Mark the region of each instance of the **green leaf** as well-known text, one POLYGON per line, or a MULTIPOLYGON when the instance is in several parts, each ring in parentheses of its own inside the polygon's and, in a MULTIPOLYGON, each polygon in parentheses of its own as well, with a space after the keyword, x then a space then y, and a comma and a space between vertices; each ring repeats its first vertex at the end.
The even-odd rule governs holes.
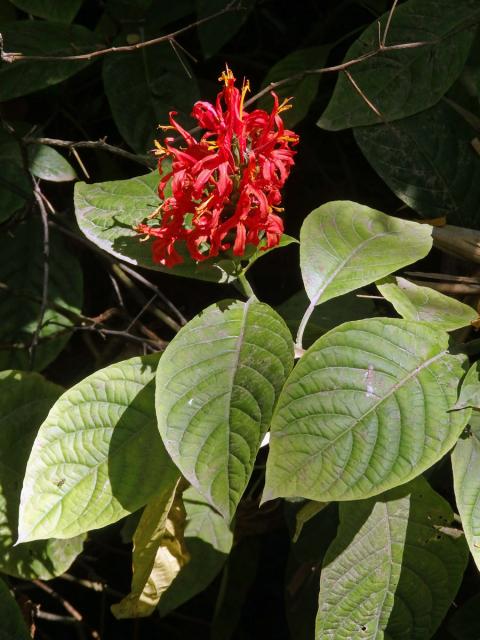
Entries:
MULTIPOLYGON (((29 369, 31 365, 29 349, 37 327, 42 299, 44 258, 43 253, 43 229, 36 216, 16 226, 7 233, 0 234, 0 253, 2 257, 0 265, 0 282, 7 287, 0 289, 0 369, 29 369)), ((75 256, 68 251, 63 242, 63 238, 50 228, 49 282, 48 287, 47 306, 39 336, 39 343, 35 352, 34 365, 35 370, 41 370, 57 357, 67 343, 70 336, 69 328, 74 324, 68 313, 80 313, 83 296, 83 282, 81 268, 75 256)))
POLYGON ((182 494, 187 517, 187 521, 184 536, 191 560, 182 569, 171 585, 163 595, 157 607, 160 615, 164 616, 204 590, 219 573, 225 562, 233 543, 233 533, 225 521, 194 488, 190 487, 182 494))
POLYGON ((337 201, 327 203, 309 213, 302 226, 300 236, 300 260, 304 285, 313 306, 359 288, 391 273, 426 256, 432 247, 431 227, 399 219, 350 201, 337 201))
POLYGON ((462 384, 458 400, 452 408, 456 410, 470 407, 473 408, 480 409, 480 361, 476 361, 470 368, 462 382, 462 384))
POLYGON ((468 552, 462 532, 453 528, 453 513, 451 507, 441 496, 434 492, 422 477, 405 486, 395 489, 375 499, 340 504, 340 524, 337 536, 327 553, 321 575, 319 603, 316 626, 316 640, 356 638, 370 640, 414 638, 418 640, 429 640, 442 621, 459 588, 467 562, 468 552))
POLYGON ((231 519, 249 480, 260 444, 268 428, 275 403, 281 388, 293 365, 293 346, 291 336, 283 321, 273 309, 252 298, 244 303, 229 300, 210 306, 181 329, 166 349, 157 372, 157 390, 156 403, 159 428, 166 448, 183 475, 227 520, 231 519))
MULTIPOLYGON (((323 66, 331 49, 331 45, 323 45, 309 48, 296 50, 277 62, 269 71, 262 84, 262 88, 284 79, 300 75, 308 69, 319 68, 323 66)), ((320 76, 312 74, 304 76, 274 90, 281 100, 287 98, 293 97, 291 110, 283 112, 282 117, 287 127, 292 127, 305 118, 317 94, 320 76)), ((262 98, 259 102, 259 108, 270 111, 272 107, 272 98, 270 95, 262 98)))
MULTIPOLYGON (((303 343, 306 348, 323 334, 346 321, 362 319, 376 315, 375 306, 371 298, 359 298, 355 293, 348 293, 340 297, 326 302, 316 307, 310 318, 303 337, 303 343)), ((309 304, 309 300, 304 290, 298 292, 281 304, 276 310, 282 316, 294 336, 297 332, 300 322, 309 304)))
POLYGON ((70 389, 60 397, 41 426, 31 452, 27 467, 21 499, 19 522, 19 542, 50 537, 66 538, 110 524, 145 505, 164 484, 170 484, 177 471, 165 451, 157 432, 154 410, 154 378, 159 356, 155 354, 123 361, 96 372, 70 389))
MULTIPOLYGON (((66 25, 61 23, 25 20, 1 24, 5 53, 19 52, 25 55, 46 56, 63 56, 76 55, 93 51, 98 48, 98 42, 95 35, 82 26, 76 25, 66 25)), ((10 63, 0 63, 0 101, 5 101, 34 92, 59 83, 74 75, 91 63, 87 60, 65 61, 56 60, 52 61, 17 61, 10 63)))
POLYGON ((32 174, 44 180, 55 182, 63 182, 75 180, 77 176, 74 170, 67 160, 58 152, 53 148, 43 145, 32 146, 29 147, 30 169, 32 174))
MULTIPOLYGON (((461 73, 468 56, 475 32, 473 27, 480 15, 480 10, 477 0, 422 0, 409 0, 395 9, 385 45, 402 44, 422 41, 431 43, 424 46, 386 51, 369 58, 349 68, 351 75, 364 94, 381 113, 385 121, 397 120, 422 111, 437 103, 461 73)), ((345 74, 340 74, 331 100, 317 125, 325 129, 334 130, 379 123, 379 118, 354 88, 345 74)), ((345 61, 353 60, 378 49, 379 31, 378 23, 374 21, 350 48, 345 57, 345 61)), ((385 13, 380 19, 381 31, 383 35, 389 14, 385 13)))
POLYGON ((75 17, 81 5, 83 0, 50 0, 9 0, 20 9, 32 15, 54 21, 65 23, 70 23, 75 17))
POLYGON ((133 575, 130 593, 118 603, 110 607, 116 619, 144 617, 151 615, 154 611, 163 594, 167 590, 182 568, 190 559, 184 543, 183 535, 186 515, 178 485, 178 476, 170 486, 166 485, 145 507, 133 537, 133 575))
POLYGON ((276 497, 300 496, 317 501, 364 499, 411 480, 440 459, 454 444, 466 424, 470 411, 449 412, 457 397, 458 384, 464 373, 462 365, 466 357, 448 353, 448 334, 418 322, 384 318, 374 318, 344 324, 321 337, 303 356, 291 374, 281 394, 272 422, 264 501, 276 497))
POLYGON ((424 218, 447 216, 449 223, 478 227, 480 223, 480 161, 470 142, 475 136, 475 130, 449 105, 441 102, 431 109, 393 123, 358 128, 354 129, 355 138, 363 153, 374 169, 399 198, 424 218))
POLYGON ((0 630, 0 640, 31 640, 31 636, 26 626, 20 609, 10 591, 4 581, 0 579, 0 616, 2 626, 0 630))
POLYGON ((80 228, 87 238, 107 252, 132 264, 168 273, 174 275, 217 282, 227 282, 234 279, 235 264, 233 260, 211 259, 198 264, 186 256, 184 263, 171 268, 166 268, 152 261, 151 242, 141 242, 141 237, 133 228, 157 208, 159 203, 157 190, 159 179, 157 171, 152 173, 127 180, 88 184, 81 182, 75 184, 74 198, 77 221, 80 228))
POLYGON ((62 392, 62 388, 47 381, 38 374, 15 371, 0 371, 0 571, 24 579, 51 579, 65 572, 82 550, 84 535, 68 540, 55 540, 37 541, 13 546, 17 536, 18 512, 21 488, 27 462, 38 428, 45 418, 50 408, 62 392))
POLYGON ((416 320, 429 323, 430 326, 449 331, 468 326, 478 318, 478 314, 472 307, 432 289, 427 287, 417 285, 401 277, 389 277, 377 284, 378 290, 393 306, 400 316, 408 320, 416 320))
POLYGON ((472 555, 478 568, 480 569, 480 413, 474 411, 469 422, 470 427, 467 431, 458 441, 452 453, 452 462, 455 497, 467 541, 472 555))
MULTIPOLYGON (((241 5, 237 5, 235 9, 203 23, 198 26, 198 33, 204 56, 207 58, 211 57, 220 51, 224 45, 232 39, 239 30, 252 10, 255 4, 255 0, 244 0, 241 5)), ((209 17, 225 8, 229 4, 228 0, 196 0, 197 15, 199 20, 209 17)))
MULTIPOLYGON (((106 93, 115 123, 126 142, 139 153, 145 153, 154 147, 154 141, 158 136, 158 125, 168 124, 169 120, 168 115, 170 111, 180 112, 178 118, 190 114, 193 104, 198 98, 198 88, 196 80, 188 74, 178 56, 175 50, 167 42, 135 52, 121 53, 106 57, 103 64, 103 79, 106 93)), ((158 33, 151 33, 147 30, 144 35, 138 34, 140 40, 156 37, 158 33)), ((124 39, 116 44, 124 45, 124 39)))
POLYGON ((27 175, 9 162, 4 160, 0 154, 0 223, 4 222, 25 205, 31 196, 31 185, 27 175))

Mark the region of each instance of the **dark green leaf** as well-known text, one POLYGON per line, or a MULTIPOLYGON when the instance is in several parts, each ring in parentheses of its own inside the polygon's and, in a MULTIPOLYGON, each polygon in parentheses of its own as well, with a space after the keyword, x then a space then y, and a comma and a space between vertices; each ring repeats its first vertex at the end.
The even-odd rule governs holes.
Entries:
MULTIPOLYGON (((95 50, 98 46, 98 42, 94 34, 82 26, 26 20, 1 25, 5 52, 19 52, 26 55, 47 56, 58 56, 77 55, 95 50)), ((0 64, 0 101, 9 100, 56 84, 70 77, 91 63, 87 60, 75 61, 59 61, 18 61, 9 63, 4 62, 0 64)))
POLYGON ((26 541, 51 537, 65 538, 112 523, 144 506, 160 489, 164 483, 170 484, 177 472, 166 452, 157 431, 154 408, 154 380, 159 354, 133 358, 97 371, 64 393, 52 408, 47 418, 40 428, 29 458, 22 492, 19 521, 19 540, 26 541))
POLYGON ((365 156, 375 170, 400 199, 424 218, 435 218, 446 215, 450 224, 459 224, 477 228, 480 224, 480 159, 470 143, 476 132, 452 107, 440 101, 435 107, 413 116, 392 123, 358 128, 354 130, 356 140, 365 156))
POLYGON ((274 406, 280 390, 293 364, 293 345, 290 333, 283 321, 273 309, 251 298, 247 303, 226 301, 210 306, 181 329, 166 349, 158 368, 156 405, 159 428, 166 448, 184 476, 227 520, 231 519, 249 480, 258 450, 269 425, 274 406))
MULTIPOLYGON (((474 36, 474 26, 480 15, 480 9, 477 0, 409 0, 395 9, 388 33, 386 45, 420 42, 429 42, 425 46, 386 51, 350 67, 349 72, 364 94, 380 112, 387 122, 409 116, 428 108, 438 102, 460 74, 467 58, 474 36)), ((333 130, 379 123, 379 118, 354 88, 345 74, 340 74, 331 100, 318 123, 322 128, 333 130)), ((344 61, 350 61, 378 49, 379 29, 376 20, 363 33, 347 52, 344 61)), ((380 20, 383 35, 388 16, 387 12, 380 20)))
POLYGON ((422 477, 405 486, 395 489, 374 499, 340 504, 340 524, 337 536, 327 553, 321 575, 319 603, 315 640, 336 640, 345 639, 379 640, 386 638, 393 640, 429 640, 442 621, 460 585, 467 561, 468 551, 462 532, 453 528, 453 513, 451 507, 441 496, 434 492, 422 477))
POLYGON ((29 14, 50 20, 65 23, 71 23, 80 8, 83 0, 9 0, 16 6, 29 14))
MULTIPOLYGON (((158 125, 169 124, 168 114, 172 110, 180 114, 177 118, 190 113, 194 102, 198 97, 198 87, 195 79, 188 74, 177 54, 167 42, 151 47, 145 48, 139 51, 112 55, 105 59, 103 69, 103 77, 105 89, 115 122, 124 139, 138 152, 143 154, 154 147, 154 140, 159 136, 158 125)), ((148 39, 150 32, 146 32, 144 39, 148 39)), ((157 32, 150 37, 158 36, 157 32)), ((117 44, 126 44, 122 41, 117 44)))
MULTIPOLYGON (((219 52, 226 43, 231 40, 244 23, 255 4, 255 0, 245 0, 233 10, 225 13, 202 24, 198 28, 199 38, 205 57, 208 58, 219 52)), ((196 0, 197 14, 199 19, 203 19, 220 11, 230 4, 229 0, 196 0)))
POLYGON ((20 609, 4 581, 0 579, 0 617, 1 623, 0 636, 0 640, 31 640, 31 636, 26 626, 20 609))
MULTIPOLYGON (((279 61, 270 69, 262 85, 264 87, 287 78, 302 74, 305 70, 323 67, 331 48, 330 44, 295 51, 279 61)), ((316 96, 320 79, 320 75, 306 75, 274 90, 281 100, 287 98, 293 97, 291 110, 286 111, 281 115, 287 127, 292 127, 305 118, 316 96)), ((262 98, 259 102, 259 107, 270 111, 272 107, 272 96, 262 98)))
POLYGON ((24 579, 51 579, 65 572, 82 550, 84 535, 68 540, 51 540, 29 542, 14 546, 17 536, 18 512, 21 488, 27 462, 38 428, 63 389, 47 381, 38 374, 15 371, 2 371, 0 375, 0 571, 24 579))
MULTIPOLYGON (((0 234, 0 253, 2 257, 0 268, 0 281, 8 288, 0 290, 0 369, 28 369, 30 365, 30 355, 28 351, 38 324, 43 288, 43 231, 39 221, 33 218, 16 226, 7 233, 0 234)), ((70 337, 69 329, 73 323, 69 313, 79 313, 82 305, 82 273, 77 259, 64 246, 63 239, 50 229, 49 283, 47 300, 48 306, 44 316, 34 360, 35 369, 40 370, 57 357, 70 337)))
POLYGON ((290 376, 282 392, 272 421, 264 500, 280 497, 299 496, 322 502, 333 500, 364 499, 411 480, 437 461, 453 446, 468 420, 470 411, 456 412, 449 411, 456 400, 458 384, 464 373, 464 356, 455 356, 448 353, 448 334, 418 322, 384 318, 373 318, 344 324, 321 337, 302 357, 290 376))
POLYGON ((448 630, 456 640, 478 640, 480 637, 480 618, 478 614, 480 606, 480 595, 479 592, 458 608, 450 619, 448 625, 448 630))

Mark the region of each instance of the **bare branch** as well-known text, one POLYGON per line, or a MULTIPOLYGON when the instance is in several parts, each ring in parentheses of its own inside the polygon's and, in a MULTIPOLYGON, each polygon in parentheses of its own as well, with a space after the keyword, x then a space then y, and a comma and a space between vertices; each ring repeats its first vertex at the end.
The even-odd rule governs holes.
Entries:
POLYGON ((380 120, 384 121, 384 118, 381 113, 378 109, 362 90, 357 83, 353 78, 349 71, 344 71, 344 72, 350 82, 355 90, 367 105, 377 116, 380 120))
POLYGON ((384 48, 386 44, 386 40, 390 27, 392 18, 395 10, 398 3, 398 0, 394 0, 388 16, 387 20, 382 39, 380 44, 381 48, 384 48))
POLYGON ((176 37, 201 25, 229 12, 241 10, 242 8, 237 0, 232 0, 227 6, 211 15, 198 20, 169 34, 134 44, 107 48, 93 51, 84 54, 60 56, 25 55, 20 52, 5 52, 3 46, 3 39, 0 33, 0 58, 3 62, 12 63, 20 61, 87 61, 112 53, 132 52, 164 42, 170 42, 174 41, 176 37))

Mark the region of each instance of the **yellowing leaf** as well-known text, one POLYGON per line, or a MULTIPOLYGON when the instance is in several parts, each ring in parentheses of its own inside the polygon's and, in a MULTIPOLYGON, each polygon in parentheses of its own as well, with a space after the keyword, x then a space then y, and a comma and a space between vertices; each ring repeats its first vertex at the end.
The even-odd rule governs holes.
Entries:
POLYGON ((154 611, 162 595, 171 584, 181 569, 190 559, 184 543, 184 532, 186 516, 181 494, 183 490, 179 480, 173 488, 168 486, 146 505, 133 538, 133 575, 130 593, 119 603, 112 606, 112 613, 118 618, 132 618, 149 616, 154 611))

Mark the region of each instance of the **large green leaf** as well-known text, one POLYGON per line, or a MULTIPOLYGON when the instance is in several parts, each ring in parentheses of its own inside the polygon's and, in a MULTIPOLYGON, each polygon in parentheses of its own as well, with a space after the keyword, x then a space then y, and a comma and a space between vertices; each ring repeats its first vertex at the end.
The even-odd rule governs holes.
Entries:
POLYGON ((204 590, 212 581, 220 571, 226 560, 233 543, 233 533, 226 522, 194 488, 192 486, 184 492, 183 497, 187 518, 187 522, 184 534, 186 545, 190 555, 190 561, 182 569, 171 585, 163 595, 157 607, 160 615, 164 616, 204 590))
MULTIPOLYGON (((331 49, 331 45, 324 45, 309 48, 296 50, 277 62, 269 71, 261 86, 266 87, 271 83, 294 77, 309 69, 322 67, 331 49)), ((291 103, 292 108, 282 114, 283 120, 288 127, 292 127, 305 118, 317 94, 320 76, 312 74, 288 83, 274 90, 281 100, 287 98, 294 97, 291 103)), ((272 96, 265 96, 259 102, 259 107, 268 110, 272 109, 272 96)))
POLYGON ((452 462, 455 494, 457 506, 461 517, 462 525, 470 550, 479 570, 480 568, 480 415, 479 411, 474 411, 469 422, 470 427, 458 441, 452 453, 452 462))
POLYGON ((62 388, 47 381, 37 374, 14 371, 1 371, 0 376, 0 572, 26 579, 50 579, 65 572, 83 548, 83 535, 69 540, 56 540, 36 541, 13 546, 17 536, 18 510, 22 483, 27 462, 38 428, 47 415, 50 408, 62 392, 62 388))
POLYGON ((365 156, 374 169, 401 200, 425 218, 448 217, 449 223, 478 227, 480 223, 480 164, 478 156, 471 144, 476 131, 451 107, 441 101, 431 109, 393 123, 358 128, 354 130, 356 140, 365 156))
POLYGON ((468 551, 462 532, 453 528, 453 513, 451 507, 441 496, 434 492, 422 477, 406 486, 397 488, 377 498, 359 502, 348 502, 340 505, 340 524, 337 536, 327 552, 321 574, 319 604, 316 626, 315 640, 335 640, 356 638, 368 640, 403 640, 408 639, 429 640, 445 615, 460 585, 468 556, 468 551))
MULTIPOLYGON (((98 43, 96 36, 84 27, 77 25, 66 25, 59 22, 50 22, 25 20, 2 24, 1 28, 6 52, 19 52, 26 55, 45 56, 61 56, 76 55, 96 50, 98 43)), ((9 100, 13 98, 28 94, 61 82, 73 75, 91 63, 87 60, 61 61, 20 61, 9 63, 4 62, 0 64, 0 101, 9 100)))
MULTIPOLYGON (((219 52, 223 45, 233 38, 244 22, 253 8, 256 0, 244 0, 241 4, 237 5, 233 10, 201 24, 198 28, 198 32, 200 41, 204 55, 208 58, 219 52)), ((230 5, 229 0, 196 0, 196 5, 198 18, 203 19, 220 11, 230 5)))
POLYGON ((107 525, 140 508, 161 489, 164 483, 170 484, 176 471, 163 446, 156 427, 154 407, 154 378, 159 356, 155 354, 149 356, 132 358, 96 372, 70 389, 56 402, 39 431, 28 461, 21 499, 19 522, 19 541, 35 540, 52 536, 64 538, 107 525))
MULTIPOLYGON (((467 59, 475 33, 475 23, 480 19, 480 9, 477 0, 409 0, 395 9, 388 33, 386 44, 401 44, 421 41, 432 43, 425 46, 382 52, 349 68, 349 72, 363 93, 382 115, 384 121, 398 120, 427 109, 437 103, 459 76, 467 59)), ((352 85, 347 76, 342 73, 338 78, 332 98, 317 125, 326 129, 334 130, 379 123, 379 117, 352 85)), ((347 51, 345 61, 353 60, 378 49, 379 28, 376 20, 362 34, 347 51)), ((383 34, 388 18, 388 12, 380 18, 381 30, 383 34)))
POLYGON ((157 190, 159 179, 157 171, 152 173, 126 180, 89 184, 81 182, 75 185, 74 197, 77 220, 80 228, 87 238, 106 251, 132 264, 181 276, 211 281, 224 282, 234 278, 235 264, 233 260, 208 260, 197 264, 185 255, 185 262, 172 268, 166 268, 153 262, 151 252, 151 242, 142 242, 134 227, 155 210, 159 203, 157 190))
POLYGON ((180 491, 178 490, 179 476, 169 485, 165 485, 157 495, 145 507, 133 537, 133 574, 130 593, 119 602, 113 605, 111 609, 116 618, 126 618, 145 617, 152 614, 163 594, 170 586, 182 568, 190 559, 184 543, 185 513, 180 491))
POLYGON ((313 306, 359 288, 422 258, 427 255, 432 245, 431 227, 399 219, 350 201, 333 201, 325 204, 311 212, 303 223, 300 236, 300 259, 303 279, 307 293, 313 306))
POLYGON ((458 399, 456 403, 452 408, 456 410, 470 407, 471 408, 480 409, 480 361, 476 361, 470 368, 462 382, 462 383, 458 399))
MULTIPOLYGON (((0 253, 2 257, 0 265, 0 282, 7 286, 6 290, 0 287, 0 369, 28 369, 31 365, 29 350, 38 322, 42 299, 44 259, 43 254, 43 230, 38 218, 32 218, 11 229, 8 233, 0 234, 0 253)), ((79 313, 82 307, 83 291, 82 271, 76 257, 66 249, 62 238, 54 230, 50 229, 50 249, 47 306, 39 336, 39 342, 35 351, 34 368, 40 370, 57 357, 70 337, 69 329, 74 322, 55 305, 59 305, 67 313, 79 313)))
MULTIPOLYGON (((198 97, 198 87, 195 79, 187 74, 176 52, 168 42, 152 47, 144 48, 137 52, 119 53, 108 57, 104 60, 103 75, 105 90, 115 122, 124 139, 139 153, 145 153, 154 147, 154 141, 158 136, 158 125, 168 124, 168 115, 170 111, 180 112, 180 116, 189 114, 195 101, 198 97)), ((150 34, 147 28, 144 38, 158 36, 158 32, 150 34)), ((122 41, 117 44, 126 44, 122 41)))
POLYGON ((478 313, 470 306, 428 287, 417 285, 401 277, 390 277, 376 284, 380 292, 393 306, 400 316, 406 319, 426 322, 435 327, 449 331, 468 326, 478 318, 478 313))
POLYGON ((458 384, 464 373, 462 364, 466 358, 448 353, 448 334, 419 322, 385 318, 374 318, 344 324, 323 336, 307 351, 291 374, 281 394, 272 423, 264 500, 280 496, 300 496, 319 501, 361 499, 369 497, 408 481, 421 473, 437 461, 452 447, 466 424, 470 411, 448 412, 456 401, 458 384))
MULTIPOLYGON (((386 44, 401 44, 421 41, 432 43, 425 46, 386 51, 350 67, 349 72, 366 97, 374 104, 387 122, 412 115, 433 105, 441 98, 460 74, 467 58, 475 34, 473 26, 480 17, 480 9, 477 0, 410 0, 397 7, 392 18, 386 44)), ((378 123, 379 118, 354 88, 345 74, 340 74, 331 100, 318 123, 322 128, 333 130, 378 123)), ((346 62, 378 49, 379 29, 376 20, 362 34, 346 53, 346 62)), ((381 29, 383 34, 388 17, 388 12, 380 18, 381 29)))
POLYGON ((0 579, 0 618, 1 622, 0 635, 0 640, 31 640, 31 636, 27 628, 20 609, 4 581, 0 579))
POLYGON ((248 302, 224 301, 209 307, 187 324, 175 337, 167 348, 158 368, 156 405, 159 428, 165 445, 172 458, 187 479, 227 519, 231 519, 248 482, 259 447, 269 425, 274 406, 280 390, 293 365, 293 347, 291 335, 281 317, 270 307, 251 298, 248 302))
POLYGON ((16 6, 26 12, 39 17, 54 21, 69 23, 73 20, 79 9, 83 0, 50 0, 9 0, 16 6))

